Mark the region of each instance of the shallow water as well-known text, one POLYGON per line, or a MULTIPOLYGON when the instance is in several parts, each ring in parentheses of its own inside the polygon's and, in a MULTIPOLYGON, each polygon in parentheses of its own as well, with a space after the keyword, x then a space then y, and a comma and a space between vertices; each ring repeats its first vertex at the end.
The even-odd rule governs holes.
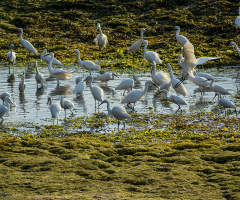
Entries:
MULTIPOLYGON (((11 94, 11 98, 16 106, 11 108, 10 113, 4 117, 4 123, 11 122, 15 124, 22 124, 26 123, 42 125, 49 125, 53 124, 50 111, 47 105, 47 97, 51 96, 54 102, 60 103, 61 95, 75 103, 74 117, 89 116, 96 112, 102 112, 107 113, 106 104, 96 108, 88 84, 82 96, 76 96, 76 94, 72 94, 75 84, 76 77, 84 75, 88 75, 88 71, 83 71, 72 66, 65 67, 66 70, 72 72, 72 78, 67 81, 60 81, 60 85, 57 87, 57 81, 53 79, 49 79, 47 65, 43 65, 39 66, 41 72, 46 80, 44 84, 44 87, 37 89, 35 78, 35 71, 26 72, 26 87, 24 95, 19 95, 18 85, 21 79, 20 75, 23 70, 28 71, 28 68, 15 68, 14 71, 16 80, 11 83, 7 82, 8 75, 8 66, 0 65, 1 68, 0 81, 1 86, 0 93, 7 92, 11 94)), ((181 97, 187 101, 188 105, 182 107, 182 114, 189 114, 194 112, 209 111, 217 112, 220 115, 224 115, 223 111, 219 109, 216 98, 213 101, 214 93, 207 89, 204 96, 202 97, 198 88, 199 87, 192 83, 185 79, 184 84, 188 92, 188 97, 181 97)), ((132 74, 118 74, 119 77, 109 81, 107 85, 96 80, 99 75, 98 71, 92 73, 94 80, 93 84, 102 87, 105 93, 105 99, 110 100, 112 106, 119 105, 123 97, 123 90, 115 90, 114 88, 125 78, 134 77, 135 85, 134 89, 144 89, 145 80, 151 80, 151 74, 137 74, 133 76, 132 74)), ((216 77, 216 82, 224 87, 234 95, 224 97, 237 104, 239 112, 239 99, 233 97, 237 92, 237 86, 240 90, 240 80, 236 81, 236 72, 240 69, 235 67, 231 68, 223 67, 216 70, 215 69, 199 70, 199 71, 211 74, 216 77)), ((135 112, 140 113, 147 113, 152 111, 161 114, 174 114, 178 107, 177 105, 167 103, 164 101, 160 101, 160 97, 154 98, 154 95, 157 91, 155 87, 149 87, 148 93, 145 99, 137 102, 135 106, 135 112)), ((65 116, 63 109, 59 118, 59 124, 63 123, 65 116)), ((174 90, 171 88, 169 94, 176 94, 174 90)), ((70 116, 71 112, 68 109, 67 116, 70 116)), ((235 112, 231 112, 230 116, 235 116, 235 112)), ((128 107, 127 111, 132 112, 128 107)), ((2 104, 1 99, 0 104, 2 104)))

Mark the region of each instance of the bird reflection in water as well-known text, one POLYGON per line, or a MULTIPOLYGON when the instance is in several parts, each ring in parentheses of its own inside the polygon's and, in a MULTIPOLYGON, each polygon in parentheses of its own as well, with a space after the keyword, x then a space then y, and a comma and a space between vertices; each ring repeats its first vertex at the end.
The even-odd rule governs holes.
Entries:
POLYGON ((71 94, 70 89, 70 85, 65 85, 63 86, 58 86, 53 90, 51 91, 49 95, 51 96, 62 95, 67 95, 71 94))
POLYGON ((78 104, 83 112, 87 114, 87 108, 86 103, 84 99, 83 94, 79 95, 74 98, 73 99, 74 103, 78 104))

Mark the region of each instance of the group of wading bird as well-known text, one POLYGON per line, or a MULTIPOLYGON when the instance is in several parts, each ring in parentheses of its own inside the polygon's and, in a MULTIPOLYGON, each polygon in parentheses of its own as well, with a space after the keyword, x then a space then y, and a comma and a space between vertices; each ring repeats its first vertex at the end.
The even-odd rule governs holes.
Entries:
MULTIPOLYGON (((133 89, 134 85, 134 80, 130 78, 125 79, 114 89, 119 90, 124 90, 122 104, 126 104, 130 108, 134 110, 134 106, 137 101, 146 96, 149 85, 153 85, 160 90, 158 91, 164 99, 178 105, 178 111, 181 110, 181 105, 187 105, 187 102, 179 96, 180 95, 186 96, 188 94, 183 82, 187 77, 190 82, 199 86, 202 96, 204 93, 204 88, 210 86, 211 91, 215 92, 215 98, 217 95, 219 104, 225 108, 233 108, 237 114, 236 106, 231 102, 220 95, 228 95, 232 94, 223 87, 216 83, 214 77, 209 74, 203 73, 196 74, 195 67, 211 60, 219 59, 221 57, 204 57, 196 58, 194 52, 194 48, 187 38, 182 35, 179 35, 180 30, 180 26, 175 26, 176 36, 177 41, 182 45, 181 49, 183 53, 178 55, 178 64, 183 68, 183 76, 181 81, 174 77, 172 69, 169 63, 166 63, 170 72, 170 79, 168 74, 161 70, 158 73, 156 69, 156 64, 163 64, 159 57, 159 54, 153 51, 147 51, 148 42, 143 40, 145 29, 141 28, 141 38, 132 44, 127 51, 133 54, 133 64, 134 62, 134 55, 144 44, 144 51, 143 56, 148 62, 152 63, 152 80, 146 81, 144 90, 137 89, 133 89), (178 95, 171 94, 169 97, 168 95, 171 85, 178 95), (129 90, 128 94, 124 96, 126 90, 129 90)), ((131 117, 127 112, 125 108, 121 106, 114 106, 111 110, 109 101, 104 98, 104 93, 103 89, 96 85, 92 85, 93 79, 91 72, 93 70, 100 70, 100 66, 91 61, 82 61, 80 57, 80 51, 76 49, 73 52, 78 54, 78 61, 80 66, 88 70, 90 74, 87 78, 79 77, 76 78, 76 86, 72 92, 78 94, 76 95, 82 94, 86 86, 86 81, 88 80, 90 89, 96 105, 96 101, 100 102, 99 106, 105 103, 107 104, 108 116, 114 116, 118 121, 118 127, 119 129, 120 120, 130 119, 131 117)), ((62 69, 52 69, 53 65, 62 65, 62 63, 54 57, 53 51, 48 54, 46 49, 44 49, 40 57, 44 61, 48 63, 48 67, 49 75, 57 80, 58 86, 60 80, 69 80, 72 74, 62 69)), ((51 97, 48 97, 48 102, 52 117, 57 119, 63 107, 66 116, 66 110, 69 109, 73 113, 74 104, 70 101, 61 96, 60 104, 56 103, 53 103, 51 97)), ((9 103, 13 104, 8 93, 2 93, 0 97, 3 101, 3 105, 0 106, 0 117, 3 123, 3 115, 9 112, 9 103)), ((96 25, 100 32, 97 36, 94 41, 101 51, 108 43, 107 36, 103 34, 99 23, 96 25)), ((22 38, 23 32, 22 28, 20 28, 20 43, 27 51, 32 52, 37 56, 38 55, 37 51, 30 42, 22 38)), ((10 52, 8 52, 7 57, 9 64, 14 65, 16 61, 16 55, 13 51, 14 44, 10 44, 10 52)), ((100 76, 96 79, 106 83, 110 80, 114 80, 115 73, 106 73, 100 76)), ((35 61, 36 73, 35 77, 37 84, 41 84, 43 88, 44 79, 43 75, 39 72, 37 65, 37 61, 35 61)), ((19 86, 20 93, 23 93, 26 87, 24 70, 23 72, 23 76, 19 86)), ((240 51, 235 43, 231 42, 230 45, 235 45, 240 57, 240 51)), ((237 79, 240 73, 238 72, 237 79)))

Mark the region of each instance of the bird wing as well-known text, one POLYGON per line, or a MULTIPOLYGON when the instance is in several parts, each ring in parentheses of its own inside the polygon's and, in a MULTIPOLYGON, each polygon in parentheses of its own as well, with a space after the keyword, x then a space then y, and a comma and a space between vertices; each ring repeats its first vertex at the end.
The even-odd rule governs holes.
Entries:
POLYGON ((162 64, 162 62, 159 57, 159 54, 155 52, 151 51, 147 51, 149 52, 146 52, 145 57, 146 60, 152 63, 154 60, 156 63, 157 64, 162 64))
POLYGON ((92 86, 91 92, 94 98, 95 99, 101 102, 104 100, 104 93, 103 89, 97 86, 92 86))
POLYGON ((83 67, 86 69, 95 70, 99 70, 102 68, 100 66, 91 61, 83 61, 83 67))
POLYGON ((133 90, 127 94, 123 100, 121 102, 122 104, 129 103, 134 103, 140 99, 142 95, 142 91, 138 89, 134 90, 133 90))
POLYGON ((135 42, 129 47, 128 52, 132 52, 135 53, 140 49, 142 42, 143 41, 139 40, 135 42))
MULTIPOLYGON (((49 55, 44 55, 46 56, 42 56, 41 59, 46 62, 49 63, 51 59, 51 56, 49 55)), ((53 60, 52 64, 55 65, 63 65, 60 61, 55 58, 53 58, 53 60)))
POLYGON ((216 60, 221 58, 219 57, 201 57, 197 59, 196 60, 196 65, 200 65, 206 62, 212 60, 216 60))
POLYGON ((127 118, 129 118, 130 120, 131 117, 126 111, 124 107, 120 106, 114 106, 112 109, 112 114, 115 118, 119 120, 123 120, 127 118))
POLYGON ((196 63, 194 62, 196 62, 196 58, 194 53, 194 49, 193 45, 189 42, 185 43, 182 49, 183 51, 184 59, 190 62, 196 63))
POLYGON ((134 83, 134 80, 132 79, 125 79, 114 89, 116 90, 125 89, 129 89, 127 88, 133 87, 134 83))
POLYGON ((238 27, 236 28, 240 28, 240 16, 238 16, 235 20, 235 25, 238 27))
POLYGON ((37 51, 34 47, 30 42, 26 40, 21 40, 23 41, 20 40, 21 43, 24 47, 25 48, 29 51, 33 52, 36 56, 38 55, 37 51))
POLYGON ((76 93, 82 93, 83 92, 85 87, 84 88, 84 83, 83 82, 79 82, 75 87, 73 91, 74 95, 76 93))

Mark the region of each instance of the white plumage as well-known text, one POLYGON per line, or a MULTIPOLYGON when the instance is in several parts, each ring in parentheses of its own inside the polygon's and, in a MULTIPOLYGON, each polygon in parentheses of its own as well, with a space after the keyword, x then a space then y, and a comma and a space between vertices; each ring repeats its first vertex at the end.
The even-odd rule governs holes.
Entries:
POLYGON ((99 49, 102 50, 103 50, 106 45, 108 44, 108 40, 106 35, 104 34, 103 33, 101 29, 99 22, 97 25, 98 30, 99 28, 99 33, 95 39, 94 38, 95 45, 99 46, 99 49))
POLYGON ((159 57, 159 54, 155 52, 151 51, 147 51, 148 42, 149 41, 145 40, 143 42, 144 46, 145 44, 144 48, 144 52, 143 56, 145 60, 146 59, 148 62, 152 63, 154 60, 156 63, 157 64, 162 64, 162 62, 159 57))
POLYGON ((48 65, 48 69, 50 76, 56 78, 57 80, 57 85, 59 85, 59 80, 69 80, 72 75, 70 75, 72 74, 62 69, 53 69, 52 66, 52 62, 54 57, 54 53, 52 52, 50 52, 51 59, 48 65))
POLYGON ((114 80, 114 77, 118 77, 116 73, 112 72, 113 73, 106 73, 102 75, 101 75, 96 79, 102 82, 105 82, 107 84, 108 81, 110 80, 114 80))
POLYGON ((2 119, 1 124, 3 123, 3 117, 4 115, 9 113, 10 109, 10 107, 9 103, 12 103, 13 105, 12 101, 11 101, 9 96, 5 96, 4 101, 4 102, 6 105, 7 106, 3 105, 0 105, 0 118, 2 119))
POLYGON ((62 94, 60 104, 63 109, 64 109, 65 113, 65 119, 66 117, 66 111, 68 108, 71 112, 73 116, 73 111, 72 110, 75 106, 74 105, 70 100, 64 99, 63 95, 62 94))
POLYGON ((39 72, 37 64, 37 61, 35 61, 35 66, 36 72, 35 77, 37 85, 38 88, 38 84, 41 84, 41 87, 43 87, 44 78, 42 74, 39 72))
POLYGON ((134 106, 136 102, 142 98, 144 98, 146 96, 148 88, 149 85, 151 84, 157 87, 152 81, 147 81, 145 82, 145 86, 144 90, 137 89, 133 90, 127 94, 121 102, 123 104, 127 104, 127 106, 134 110, 134 106), (129 107, 130 103, 133 103, 134 104, 133 107, 129 107))
POLYGON ((166 82, 170 82, 169 81, 168 73, 167 75, 164 71, 160 70, 159 72, 156 72, 156 63, 154 60, 152 63, 153 70, 152 71, 152 80, 155 84, 159 86, 164 83, 166 82))
MULTIPOLYGON (((47 63, 49 63, 51 60, 51 56, 49 55, 45 55, 47 54, 47 50, 45 48, 40 56, 41 59, 47 63)), ((52 66, 53 65, 63 65, 60 61, 55 58, 53 58, 52 66)))
POLYGON ((206 87, 210 85, 210 81, 209 83, 206 78, 198 76, 194 76, 193 74, 189 73, 188 77, 190 82, 192 82, 197 85, 198 85, 202 95, 203 93, 204 95, 204 90, 203 92, 204 87, 206 87))
POLYGON ((90 89, 94 99, 95 99, 95 108, 96 106, 96 101, 101 102, 104 100, 104 93, 103 89, 98 86, 94 86, 92 85, 93 79, 93 78, 90 74, 84 81, 88 80, 89 82, 90 89))
POLYGON ((210 79, 215 78, 213 76, 207 73, 198 72, 198 74, 195 70, 193 73, 194 76, 197 76, 202 77, 206 79, 210 79))
POLYGON ((179 106, 183 105, 187 105, 187 102, 180 97, 176 95, 173 95, 167 96, 168 93, 167 90, 164 89, 159 92, 164 94, 166 100, 176 104, 178 105, 178 110, 175 112, 179 112, 177 111, 181 109, 181 107, 179 106))
POLYGON ((183 47, 185 43, 189 42, 187 38, 182 35, 179 35, 180 29, 180 27, 179 26, 175 26, 174 29, 176 32, 176 38, 179 43, 180 43, 183 47))
POLYGON ((132 78, 129 78, 122 80, 119 85, 114 89, 117 90, 124 90, 123 97, 124 95, 126 90, 132 90, 132 89, 134 86, 134 80, 132 78))
POLYGON ((236 43, 234 42, 230 42, 229 46, 234 46, 240 58, 240 51, 236 43))
POLYGON ((183 94, 181 95, 186 96, 188 94, 186 89, 184 85, 179 80, 174 77, 171 66, 168 62, 167 65, 170 71, 171 83, 171 84, 173 88, 176 92, 178 94, 183 94))
POLYGON ((17 53, 13 52, 14 45, 12 43, 10 46, 10 50, 7 54, 7 60, 10 65, 14 65, 16 62, 16 54, 17 53))
MULTIPOLYGON (((112 116, 116 118, 118 121, 118 127, 119 129, 120 121, 121 120, 130 119, 131 117, 126 111, 124 107, 120 106, 114 106, 111 110, 110 105, 110 104, 108 100, 104 100, 99 106, 103 104, 103 103, 107 103, 108 116, 112 116)), ((125 128, 125 123, 124 126, 125 128)))
POLYGON ((86 84, 87 83, 83 82, 83 77, 80 77, 76 78, 76 85, 73 91, 73 94, 81 95, 83 92, 86 86, 86 84))
MULTIPOLYGON (((48 97, 48 101, 47 103, 49 106, 50 111, 52 116, 52 118, 57 118, 57 121, 60 114, 61 110, 61 106, 57 103, 52 103, 52 98, 50 97, 48 97)), ((53 122, 54 124, 54 121, 53 122)))
POLYGON ((23 73, 21 81, 19 83, 19 92, 22 93, 23 93, 26 87, 25 78, 25 70, 24 72, 23 70, 22 75, 23 73))
POLYGON ((237 29, 240 28, 240 7, 238 8, 239 12, 239 16, 237 16, 235 20, 235 24, 237 29))
POLYGON ((18 29, 20 30, 20 42, 22 45, 27 51, 28 53, 28 51, 32 52, 37 56, 38 55, 37 51, 32 44, 28 41, 23 39, 22 37, 23 33, 23 29, 22 28, 18 29))
POLYGON ((78 61, 81 67, 83 67, 89 71, 90 75, 91 75, 91 71, 94 70, 100 70, 101 68, 100 66, 91 61, 82 61, 80 58, 80 51, 77 49, 75 49, 74 52, 77 53, 78 53, 78 61))
POLYGON ((218 92, 223 95, 230 95, 232 94, 225 89, 225 88, 220 85, 216 83, 215 84, 215 80, 213 77, 212 79, 208 79, 211 80, 210 84, 210 88, 213 92, 217 93, 218 92))
POLYGON ((2 100, 4 105, 4 101, 6 96, 10 98, 12 96, 7 92, 5 92, 1 94, 0 97, 2 100))

